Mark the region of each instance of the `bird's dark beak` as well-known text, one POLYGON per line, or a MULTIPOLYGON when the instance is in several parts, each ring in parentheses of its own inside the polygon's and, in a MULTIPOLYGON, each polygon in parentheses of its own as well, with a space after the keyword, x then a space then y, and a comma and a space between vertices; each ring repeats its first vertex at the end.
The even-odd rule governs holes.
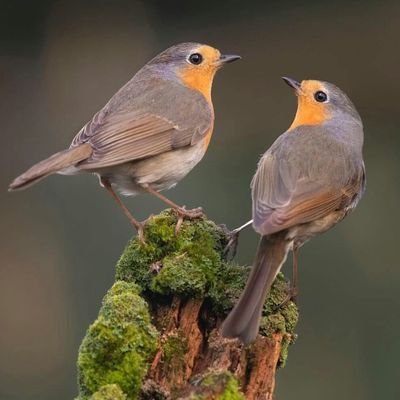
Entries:
POLYGON ((224 65, 224 64, 233 62, 237 60, 241 59, 241 56, 237 55, 221 55, 219 59, 219 63, 220 65, 224 65))
POLYGON ((289 86, 293 88, 296 92, 297 93, 299 92, 301 87, 301 83, 293 79, 286 77, 282 77, 283 81, 289 86))

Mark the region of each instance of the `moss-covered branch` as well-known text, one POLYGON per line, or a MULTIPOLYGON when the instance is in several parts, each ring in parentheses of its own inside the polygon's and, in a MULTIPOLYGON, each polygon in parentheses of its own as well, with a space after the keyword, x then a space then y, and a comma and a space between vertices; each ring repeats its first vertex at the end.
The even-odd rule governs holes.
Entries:
POLYGON ((252 399, 271 399, 273 393, 276 367, 285 365, 289 346, 295 338, 294 331, 298 316, 297 308, 292 302, 279 306, 286 297, 287 282, 281 274, 277 278, 265 306, 260 334, 255 343, 245 348, 236 340, 230 340, 220 337, 218 327, 237 299, 246 281, 249 269, 226 261, 223 256, 223 250, 227 242, 227 236, 224 229, 207 220, 185 221, 178 235, 175 234, 176 216, 169 210, 149 219, 145 232, 146 242, 145 246, 134 238, 128 245, 116 266, 116 281, 105 297, 97 320, 90 326, 79 351, 78 363, 80 400, 133 399, 217 399, 221 400, 252 399))

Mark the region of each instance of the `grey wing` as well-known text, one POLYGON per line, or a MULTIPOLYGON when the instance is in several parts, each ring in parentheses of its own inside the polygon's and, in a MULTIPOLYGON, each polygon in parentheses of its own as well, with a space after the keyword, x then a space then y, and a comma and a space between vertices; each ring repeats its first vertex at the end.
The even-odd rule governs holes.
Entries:
MULTIPOLYGON (((319 166, 316 160, 308 158, 306 153, 299 156, 295 154, 296 148, 296 143, 289 143, 290 147, 286 147, 277 141, 276 145, 264 154, 259 163, 257 171, 252 182, 253 214, 253 224, 257 232, 264 235, 271 234, 295 225, 312 221, 322 217, 339 208, 350 207, 362 190, 362 180, 363 172, 362 168, 350 169, 346 167, 346 162, 330 159, 328 153, 319 166), (332 172, 333 165, 344 173, 334 172, 339 179, 328 178, 332 172)), ((297 133, 289 133, 294 136, 297 133)))
MULTIPOLYGON (((206 101, 198 97, 196 93, 184 92, 185 103, 180 101, 179 91, 188 90, 184 88, 173 88, 162 81, 160 84, 142 88, 143 93, 137 93, 134 99, 123 94, 124 87, 118 94, 118 105, 113 97, 108 104, 94 116, 92 120, 77 134, 70 147, 74 147, 83 143, 89 143, 93 149, 91 157, 79 164, 79 169, 89 169, 106 167, 149 157, 179 148, 192 145, 202 138, 212 126, 212 114, 206 101), (121 99, 125 98, 126 104, 121 104, 121 99)), ((129 83, 125 90, 129 90, 129 83)))

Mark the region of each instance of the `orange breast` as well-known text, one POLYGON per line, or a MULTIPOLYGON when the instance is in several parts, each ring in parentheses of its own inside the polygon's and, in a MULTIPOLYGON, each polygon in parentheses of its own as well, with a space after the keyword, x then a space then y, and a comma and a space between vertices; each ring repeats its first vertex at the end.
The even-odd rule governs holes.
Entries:
POLYGON ((184 70, 180 72, 180 76, 185 86, 198 91, 201 92, 208 101, 211 102, 211 91, 213 79, 215 71, 211 69, 204 69, 200 71, 195 70, 191 66, 187 66, 184 70))
POLYGON ((317 103, 305 96, 299 95, 298 100, 298 106, 296 114, 294 120, 292 124, 288 130, 292 130, 302 125, 318 125, 329 119, 330 115, 328 110, 326 106, 321 103, 317 103))

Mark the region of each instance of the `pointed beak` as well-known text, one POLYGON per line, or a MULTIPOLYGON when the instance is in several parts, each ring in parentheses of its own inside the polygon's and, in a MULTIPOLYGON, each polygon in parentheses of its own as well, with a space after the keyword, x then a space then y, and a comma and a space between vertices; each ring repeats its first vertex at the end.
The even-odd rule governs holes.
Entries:
POLYGON ((293 79, 286 77, 282 77, 283 81, 289 86, 295 90, 297 94, 299 92, 301 87, 301 83, 293 79))
POLYGON ((237 55, 221 55, 219 59, 219 63, 220 65, 224 65, 224 64, 233 62, 237 60, 241 59, 241 56, 237 55))

